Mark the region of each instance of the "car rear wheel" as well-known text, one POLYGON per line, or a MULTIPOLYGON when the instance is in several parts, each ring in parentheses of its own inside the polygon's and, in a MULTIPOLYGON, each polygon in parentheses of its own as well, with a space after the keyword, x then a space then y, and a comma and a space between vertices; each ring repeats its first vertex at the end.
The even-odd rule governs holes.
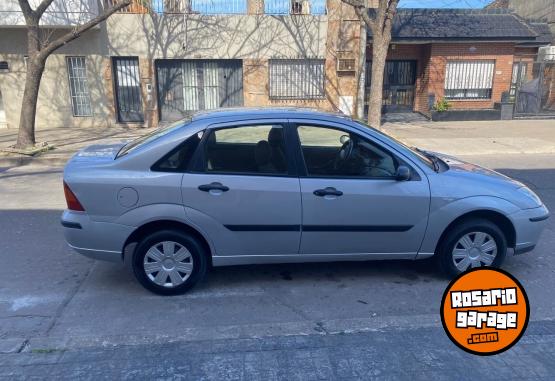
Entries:
POLYGON ((153 233, 147 236, 138 244, 133 256, 133 269, 135 277, 148 290, 161 295, 175 295, 184 293, 205 276, 207 268, 207 257, 202 247, 193 237, 175 230, 166 230, 153 233))
POLYGON ((483 267, 499 267, 503 262, 506 256, 507 246, 506 239, 500 228, 495 224, 488 220, 480 219, 470 219, 461 222, 449 231, 447 233, 438 247, 437 253, 440 266, 444 273, 450 277, 454 277, 472 268, 483 267))

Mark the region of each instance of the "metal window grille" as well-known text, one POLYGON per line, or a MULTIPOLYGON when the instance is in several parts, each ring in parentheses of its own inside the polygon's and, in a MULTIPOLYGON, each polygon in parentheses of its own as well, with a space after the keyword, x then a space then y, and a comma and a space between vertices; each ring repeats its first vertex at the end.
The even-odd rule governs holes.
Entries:
MULTIPOLYGON (((169 14, 176 13, 180 14, 189 13, 214 14, 247 14, 247 0, 132 0, 131 4, 120 10, 119 13, 143 14, 150 12, 161 14, 169 14)), ((326 0, 264 0, 265 13, 270 14, 302 14, 323 15, 327 13, 326 6, 326 0)), ((104 0, 105 7, 113 6, 124 0, 104 0)))
POLYGON ((526 81, 527 75, 527 68, 528 66, 526 62, 514 62, 511 81, 510 94, 511 97, 514 97, 518 88, 526 81))
POLYGON ((454 100, 463 99, 487 99, 491 98, 492 91, 493 77, 495 62, 494 60, 474 60, 472 61, 449 61, 446 66, 445 89, 445 98, 454 100))
POLYGON ((324 67, 325 60, 319 59, 271 59, 269 62, 269 93, 270 99, 320 99, 325 97, 324 84, 325 80, 324 67))
POLYGON ((73 116, 79 117, 82 116, 92 116, 91 102, 87 79, 86 62, 85 57, 66 57, 67 63, 70 93, 72 105, 73 116))
POLYGON ((322 15, 326 14, 326 0, 265 0, 264 2, 265 14, 283 15, 288 14, 303 14, 322 15))
POLYGON ((207 14, 247 14, 247 0, 190 0, 192 12, 196 13, 207 14))

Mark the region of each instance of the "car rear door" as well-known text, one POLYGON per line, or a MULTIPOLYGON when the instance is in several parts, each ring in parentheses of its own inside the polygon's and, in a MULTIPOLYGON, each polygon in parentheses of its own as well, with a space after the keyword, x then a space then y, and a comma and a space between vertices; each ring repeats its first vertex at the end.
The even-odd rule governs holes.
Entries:
POLYGON ((308 124, 305 120, 294 121, 300 142, 299 161, 304 162, 300 179, 303 210, 303 221, 300 254, 372 254, 389 258, 414 258, 421 244, 427 224, 430 196, 427 178, 414 164, 410 164, 398 154, 382 144, 339 124, 330 123, 308 124), (356 140, 356 162, 337 162, 340 150, 351 139, 356 140), (394 173, 400 164, 410 166, 413 176, 409 181, 397 181, 394 173))
POLYGON ((182 182, 182 192, 183 200, 188 216, 211 240, 218 256, 283 255, 298 254, 300 238, 301 210, 300 186, 295 166, 289 153, 290 145, 286 143, 287 123, 282 120, 257 120, 250 122, 237 122, 211 125, 206 131, 194 159, 194 170, 184 175, 182 182))

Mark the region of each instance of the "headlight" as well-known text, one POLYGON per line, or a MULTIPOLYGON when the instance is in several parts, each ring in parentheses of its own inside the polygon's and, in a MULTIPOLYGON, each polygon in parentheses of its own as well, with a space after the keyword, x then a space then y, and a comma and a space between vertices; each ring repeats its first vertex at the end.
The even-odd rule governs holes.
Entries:
POLYGON ((519 193, 524 196, 528 202, 526 202, 526 205, 531 205, 527 207, 532 208, 537 207, 542 205, 542 202, 538 195, 531 190, 527 187, 520 187, 522 188, 518 188, 519 193))

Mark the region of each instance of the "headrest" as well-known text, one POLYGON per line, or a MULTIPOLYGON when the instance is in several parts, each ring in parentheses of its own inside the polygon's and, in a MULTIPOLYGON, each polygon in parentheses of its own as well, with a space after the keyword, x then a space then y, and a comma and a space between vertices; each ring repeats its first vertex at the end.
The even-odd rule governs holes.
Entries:
POLYGON ((283 129, 280 127, 272 127, 268 134, 268 141, 271 146, 274 147, 282 146, 283 144, 284 137, 283 136, 283 129))

